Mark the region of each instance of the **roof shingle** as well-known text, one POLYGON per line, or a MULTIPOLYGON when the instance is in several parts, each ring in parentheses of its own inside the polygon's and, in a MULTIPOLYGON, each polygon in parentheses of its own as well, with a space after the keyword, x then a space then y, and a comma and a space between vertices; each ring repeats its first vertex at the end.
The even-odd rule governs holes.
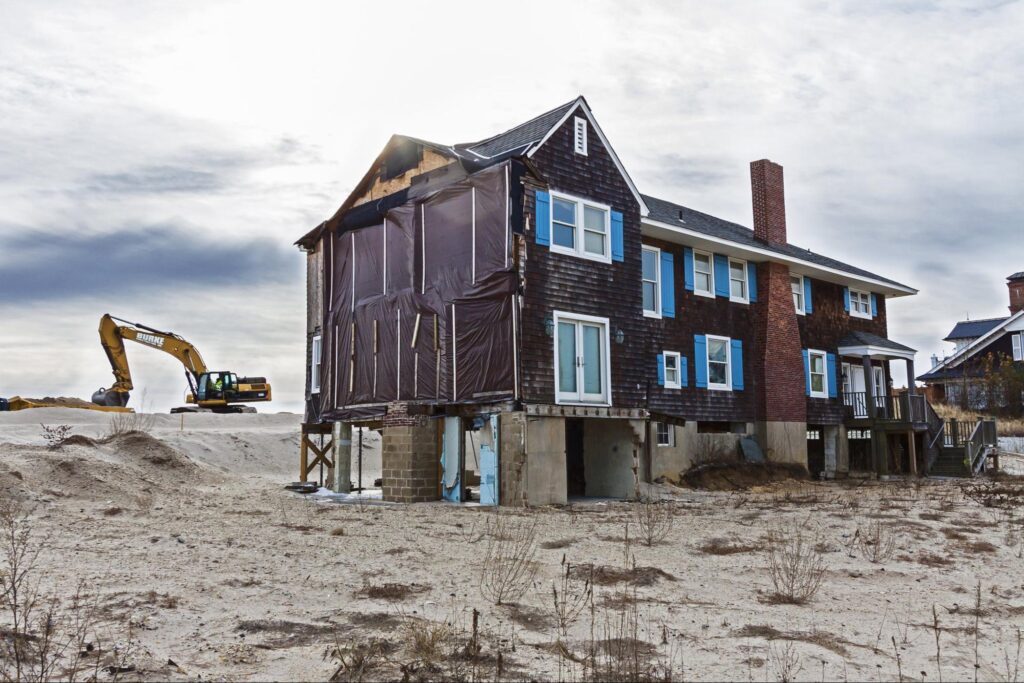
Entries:
POLYGON ((964 339, 972 339, 980 337, 988 332, 1006 320, 1006 317, 998 318, 962 321, 958 322, 950 333, 944 339, 944 341, 952 341, 964 339))

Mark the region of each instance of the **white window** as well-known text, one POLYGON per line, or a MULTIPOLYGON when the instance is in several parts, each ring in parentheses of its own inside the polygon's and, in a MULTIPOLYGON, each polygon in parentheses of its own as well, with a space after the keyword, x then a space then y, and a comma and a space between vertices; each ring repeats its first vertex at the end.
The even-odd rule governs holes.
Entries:
POLYGON ((749 303, 748 294, 747 271, 746 262, 738 259, 729 259, 730 299, 730 301, 742 303, 749 303))
POLYGON ((1012 352, 1014 361, 1020 361, 1024 360, 1024 332, 1018 333, 1012 336, 1012 352))
POLYGON ((553 316, 556 330, 555 357, 556 403, 583 403, 610 404, 609 376, 610 372, 608 319, 560 312, 556 311, 553 316))
POLYGON ((730 338, 716 337, 708 335, 706 339, 707 345, 708 367, 707 375, 708 379, 708 389, 732 391, 731 377, 730 338))
POLYGON ((552 192, 551 231, 551 250, 557 252, 610 263, 610 207, 600 204, 552 192))
POLYGON ((322 361, 322 335, 315 335, 312 340, 311 357, 311 393, 315 394, 320 392, 320 373, 322 361))
POLYGON ((805 315, 804 293, 805 293, 803 276, 791 275, 791 284, 793 300, 796 313, 800 315, 805 315))
POLYGON ((810 376, 810 393, 811 397, 820 398, 828 398, 828 384, 826 368, 827 366, 827 357, 825 352, 816 350, 808 350, 808 360, 810 376))
POLYGON ((649 317, 661 318, 660 295, 660 249, 643 246, 642 251, 642 272, 643 306, 644 315, 649 317))
POLYGON ((580 117, 574 117, 574 146, 576 154, 587 155, 587 119, 580 117))
POLYGON ((695 294, 711 297, 714 297, 714 288, 713 263, 712 254, 695 251, 693 252, 694 274, 694 288, 695 294))
POLYGON ((850 303, 850 315, 854 317, 866 318, 871 319, 871 298, 869 293, 857 290, 849 289, 850 303))
POLYGON ((671 352, 663 351, 664 375, 664 385, 666 388, 675 389, 681 388, 680 365, 680 354, 677 352, 671 352))
POLYGON ((658 447, 673 447, 675 443, 674 435, 675 431, 673 425, 662 422, 656 422, 656 442, 658 447))

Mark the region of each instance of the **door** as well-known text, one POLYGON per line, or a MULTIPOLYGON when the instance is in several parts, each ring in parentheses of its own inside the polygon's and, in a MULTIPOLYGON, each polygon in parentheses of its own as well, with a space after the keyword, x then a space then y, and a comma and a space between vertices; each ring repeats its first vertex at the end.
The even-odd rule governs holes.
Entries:
POLYGON ((883 417, 888 417, 888 406, 886 386, 883 369, 880 367, 873 367, 874 382, 873 382, 875 402, 878 414, 883 417))
POLYGON ((863 366, 844 363, 844 401, 847 406, 851 407, 855 418, 863 418, 868 416, 866 400, 866 390, 865 375, 863 366))
POLYGON ((487 506, 498 505, 499 500, 498 477, 499 438, 498 429, 498 415, 491 415, 489 422, 489 427, 491 431, 491 444, 482 444, 480 448, 480 504, 487 506))
POLYGON ((462 502, 462 468, 463 438, 461 426, 461 419, 457 417, 445 417, 444 422, 444 428, 441 457, 442 473, 442 499, 452 502, 462 502))
POLYGON ((607 379, 607 323, 602 321, 566 318, 559 315, 557 325, 556 359, 557 401, 565 402, 607 403, 608 394, 607 379))
POLYGON ((584 467, 583 438, 584 420, 579 418, 565 419, 566 455, 567 493, 568 497, 581 497, 586 495, 586 487, 584 467))

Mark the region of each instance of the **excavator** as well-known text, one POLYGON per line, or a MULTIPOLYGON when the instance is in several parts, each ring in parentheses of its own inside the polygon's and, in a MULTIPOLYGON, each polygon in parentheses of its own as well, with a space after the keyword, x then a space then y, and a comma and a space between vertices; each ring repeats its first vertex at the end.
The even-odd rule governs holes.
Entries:
POLYGON ((254 407, 239 404, 271 401, 271 387, 264 377, 240 377, 230 371, 210 371, 196 348, 181 336, 104 314, 100 321, 99 330, 100 340, 111 366, 116 382, 109 388, 101 388, 92 395, 92 402, 99 406, 126 407, 133 386, 124 343, 125 339, 168 353, 183 364, 190 389, 186 397, 187 406, 170 409, 171 413, 190 412, 238 413, 255 411, 254 407))

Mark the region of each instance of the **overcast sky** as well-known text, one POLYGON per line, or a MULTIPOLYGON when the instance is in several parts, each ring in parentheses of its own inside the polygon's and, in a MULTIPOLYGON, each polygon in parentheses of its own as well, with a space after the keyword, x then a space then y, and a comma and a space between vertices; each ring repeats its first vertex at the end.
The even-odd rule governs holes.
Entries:
MULTIPOLYGON (((113 381, 95 331, 103 312, 178 332, 196 343, 211 366, 270 377, 277 397, 271 409, 300 410, 303 381, 304 259, 291 243, 334 211, 393 132, 449 143, 484 138, 583 94, 641 191, 750 226, 749 160, 767 157, 784 165, 790 241, 916 287, 922 294, 890 301, 890 337, 917 348, 920 370, 956 320, 1006 315, 1005 275, 1024 269, 1024 8, 1022 2, 808 2, 804 3, 404 2, 50 2, 3 0, 0 23, 0 396, 88 395, 113 381)), ((172 358, 140 348, 129 348, 136 386, 133 405, 162 411, 181 402, 186 381, 172 358)))

